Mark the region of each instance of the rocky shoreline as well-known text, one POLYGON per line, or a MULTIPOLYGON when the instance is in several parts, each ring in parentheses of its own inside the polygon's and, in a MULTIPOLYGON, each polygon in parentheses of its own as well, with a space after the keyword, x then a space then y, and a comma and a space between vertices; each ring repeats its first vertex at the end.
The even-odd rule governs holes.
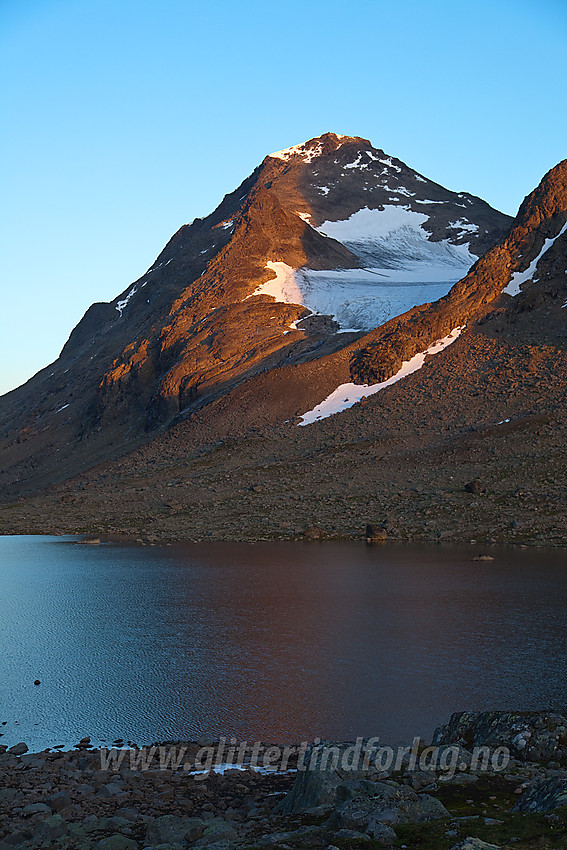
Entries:
POLYGON ((567 711, 541 713, 484 712, 454 714, 447 725, 436 730, 431 747, 417 740, 390 764, 383 763, 389 749, 361 739, 356 743, 318 742, 291 755, 286 764, 272 764, 279 748, 262 745, 261 757, 271 759, 273 770, 259 769, 247 756, 199 771, 192 768, 205 753, 212 753, 219 742, 171 742, 157 746, 148 761, 148 748, 104 751, 93 748, 86 736, 70 751, 53 748, 30 754, 25 744, 0 748, 0 850, 47 848, 93 850, 184 850, 191 847, 230 850, 234 848, 308 848, 328 850, 364 847, 437 848, 444 850, 486 850, 490 848, 558 848, 567 846, 567 711))

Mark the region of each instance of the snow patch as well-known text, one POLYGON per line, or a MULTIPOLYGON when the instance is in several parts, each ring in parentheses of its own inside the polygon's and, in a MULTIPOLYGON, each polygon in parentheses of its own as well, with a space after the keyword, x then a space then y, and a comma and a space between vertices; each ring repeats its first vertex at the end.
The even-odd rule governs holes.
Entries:
POLYGON ((297 214, 302 220, 308 224, 310 224, 311 216, 311 214, 307 213, 297 212, 297 214))
POLYGON ((303 295, 297 283, 294 271, 292 267, 282 262, 276 262, 268 261, 265 267, 275 272, 276 276, 275 278, 257 287, 251 295, 246 297, 249 298, 259 295, 268 295, 273 297, 276 301, 286 303, 303 304, 303 295))
POLYGON ((567 221, 556 237, 546 239, 542 248, 537 257, 533 260, 525 271, 513 273, 508 285, 503 289, 503 293, 507 294, 513 297, 517 295, 521 292, 521 288, 524 283, 532 279, 536 271, 539 261, 559 237, 563 235, 567 229, 567 221))
POLYGON ((416 229, 428 220, 428 215, 411 211, 408 207, 395 205, 385 205, 383 210, 363 208, 354 213, 346 220, 324 222, 316 229, 324 235, 343 241, 362 241, 389 236, 393 231, 406 226, 416 229))
POLYGON ((56 413, 58 413, 65 409, 69 406, 69 403, 67 403, 57 410, 56 413))
POLYGON ((351 163, 347 164, 343 166, 344 169, 365 168, 369 168, 367 163, 361 164, 362 156, 361 151, 358 155, 356 160, 351 163))
POLYGON ((398 166, 393 163, 391 157, 387 157, 386 159, 377 159, 377 161, 384 165, 385 165, 390 168, 393 168, 396 172, 400 173, 402 169, 398 166))
POLYGON ((263 775, 276 773, 280 774, 285 773, 295 773, 296 769, 290 768, 281 771, 276 765, 269 766, 261 765, 256 765, 228 762, 230 763, 216 763, 207 769, 197 769, 189 771, 189 776, 202 775, 212 773, 224 775, 227 770, 252 771, 263 775))
MULTIPOLYGON (((277 158, 286 161, 295 156, 300 156, 305 163, 309 163, 322 154, 323 147, 322 142, 318 142, 317 145, 307 148, 308 142, 305 142, 273 153, 269 155, 273 158, 277 158)), ((343 136, 337 136, 340 139, 345 137, 343 136)))
POLYGON ((123 311, 126 307, 133 296, 137 291, 137 285, 134 285, 130 291, 125 298, 117 302, 115 309, 119 312, 120 317, 122 317, 123 311))
POLYGON ((317 186, 314 188, 318 189, 321 193, 321 194, 326 195, 328 194, 330 190, 329 187, 325 186, 317 186))
POLYGON ((467 235, 467 233, 476 233, 479 229, 478 225, 469 222, 465 219, 459 219, 454 222, 449 222, 448 227, 459 231, 457 234, 457 239, 467 235))
POLYGON ((426 351, 417 354, 408 361, 404 361, 398 372, 386 381, 372 385, 359 385, 352 383, 342 384, 335 390, 322 402, 314 408, 302 415, 299 425, 304 426, 315 422, 348 409, 365 397, 372 395, 406 377, 422 368, 427 356, 432 356, 441 352, 456 340, 462 332, 464 325, 456 328, 447 336, 428 347, 426 351))

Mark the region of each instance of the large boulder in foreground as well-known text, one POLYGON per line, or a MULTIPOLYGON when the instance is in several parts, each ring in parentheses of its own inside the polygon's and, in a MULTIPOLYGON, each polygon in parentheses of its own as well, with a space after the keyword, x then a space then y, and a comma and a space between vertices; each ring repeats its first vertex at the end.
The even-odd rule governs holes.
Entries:
POLYGON ((304 763, 306 769, 299 769, 292 789, 276 808, 278 814, 296 814, 324 806, 331 808, 337 800, 337 789, 343 784, 358 780, 380 780, 386 775, 370 768, 364 770, 356 769, 360 766, 358 757, 355 758, 355 745, 340 743, 318 750, 309 750, 304 763), (339 754, 334 760, 331 756, 333 751, 339 754), (353 758, 349 759, 349 751, 353 752, 353 758))
POLYGON ((309 763, 309 769, 299 770, 291 790, 276 808, 276 814, 296 814, 309 813, 328 818, 327 824, 330 829, 353 831, 367 835, 380 843, 390 844, 396 838, 391 826, 398 824, 418 823, 439 818, 450 818, 449 813, 440 801, 426 794, 421 794, 407 785, 388 779, 388 774, 378 772, 369 765, 365 768, 359 763, 350 765, 345 755, 349 749, 345 745, 337 747, 341 756, 334 764, 324 756, 324 749, 309 763))
POLYGON ((346 783, 339 787, 337 795, 338 801, 330 821, 332 827, 354 829, 375 834, 377 824, 396 824, 419 823, 445 817, 449 818, 450 814, 439 800, 426 794, 419 794, 411 788, 393 781, 371 782, 360 780, 346 783))

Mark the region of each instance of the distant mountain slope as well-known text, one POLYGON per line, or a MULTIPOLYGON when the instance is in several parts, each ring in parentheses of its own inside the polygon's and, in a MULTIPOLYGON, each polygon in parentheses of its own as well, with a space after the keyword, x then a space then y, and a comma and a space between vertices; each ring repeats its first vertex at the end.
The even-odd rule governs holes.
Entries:
POLYGON ((58 360, 0 400, 1 484, 7 494, 27 491, 63 478, 102 459, 116 456, 148 439, 148 432, 169 426, 178 417, 186 417, 254 375, 339 354, 343 365, 350 345, 370 330, 415 306, 441 297, 506 230, 510 219, 473 196, 444 189, 363 139, 329 134, 269 156, 211 215, 179 229, 147 272, 110 303, 92 305, 71 335, 58 360))

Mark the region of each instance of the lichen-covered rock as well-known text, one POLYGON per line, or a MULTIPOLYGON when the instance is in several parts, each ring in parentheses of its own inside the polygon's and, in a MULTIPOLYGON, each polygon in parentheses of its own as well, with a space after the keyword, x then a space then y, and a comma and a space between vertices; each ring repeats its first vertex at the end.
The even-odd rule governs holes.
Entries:
POLYGON ((514 807, 514 811, 521 812, 548 812, 567 805, 567 776, 563 777, 552 778, 536 782, 523 793, 518 802, 514 807))
POLYGON ((448 724, 434 731, 433 745, 450 744, 458 744, 470 749, 483 746, 494 748, 502 746, 508 747, 513 757, 525 761, 543 763, 554 761, 562 765, 567 764, 567 716, 554 712, 519 712, 490 711, 486 712, 463 712, 453 714, 448 724))

